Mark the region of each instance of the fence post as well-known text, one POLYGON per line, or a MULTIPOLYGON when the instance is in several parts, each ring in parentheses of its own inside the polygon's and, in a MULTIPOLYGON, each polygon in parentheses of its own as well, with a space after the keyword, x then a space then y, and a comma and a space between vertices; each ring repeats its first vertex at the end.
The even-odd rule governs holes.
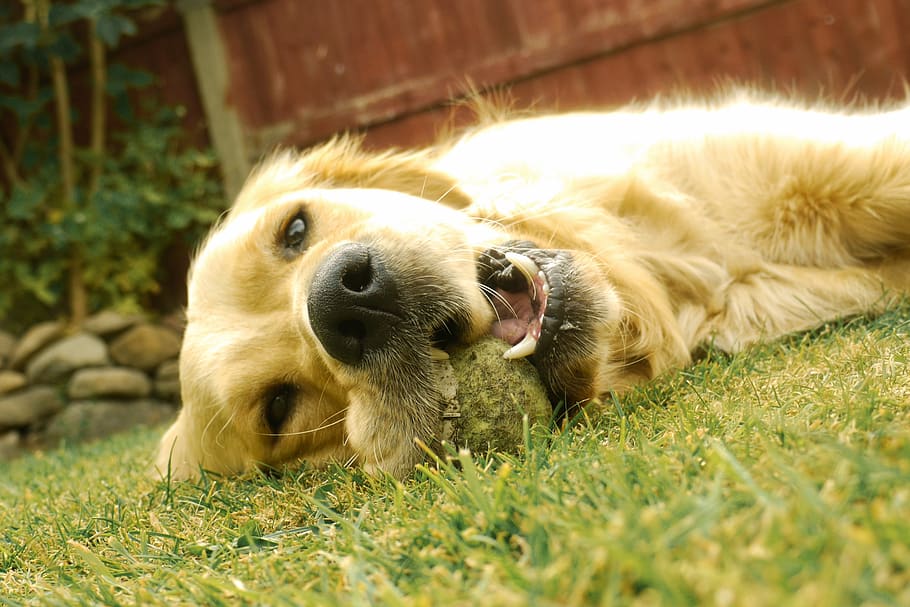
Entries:
POLYGON ((241 122, 235 110, 228 105, 227 98, 230 85, 226 52, 218 30, 217 18, 211 0, 178 0, 176 4, 182 17, 193 64, 195 76, 202 100, 210 137, 220 164, 226 194, 231 201, 235 197, 250 169, 250 161, 247 155, 245 139, 241 122))

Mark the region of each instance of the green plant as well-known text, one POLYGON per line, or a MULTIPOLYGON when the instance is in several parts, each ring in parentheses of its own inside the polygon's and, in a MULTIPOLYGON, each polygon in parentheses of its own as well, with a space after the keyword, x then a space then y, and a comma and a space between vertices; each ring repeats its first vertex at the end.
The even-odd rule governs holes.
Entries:
POLYGON ((729 356, 711 352, 695 365, 630 392, 557 433, 530 428, 522 455, 455 456, 452 462, 429 463, 404 483, 368 477, 361 470, 293 466, 284 473, 225 480, 210 474, 195 484, 150 480, 148 462, 163 429, 135 432, 87 445, 50 451, 0 465, 0 605, 256 605, 399 606, 456 605, 553 606, 620 605, 869 606, 910 605, 910 326, 909 301, 876 319, 857 318, 729 356))
POLYGON ((103 306, 136 307, 159 286, 161 254, 179 238, 196 239, 216 217, 223 203, 213 155, 186 147, 179 124, 181 111, 146 102, 141 108, 134 93, 154 82, 150 74, 107 61, 107 53, 136 30, 137 10, 161 5, 163 0, 77 0, 69 2, 22 0, 21 6, 0 8, 0 162, 3 186, 0 195, 0 320, 5 325, 21 324, 37 311, 39 316, 64 312, 77 324, 91 309, 103 306), (70 82, 88 65, 88 94, 85 99, 70 98, 70 82), (74 136, 75 126, 85 127, 85 142, 74 136))

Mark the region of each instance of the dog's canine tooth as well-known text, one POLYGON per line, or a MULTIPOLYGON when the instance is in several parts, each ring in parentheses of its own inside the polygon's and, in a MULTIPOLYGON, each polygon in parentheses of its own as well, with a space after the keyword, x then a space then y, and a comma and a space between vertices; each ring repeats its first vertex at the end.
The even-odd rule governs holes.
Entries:
POLYGON ((449 354, 441 349, 430 346, 429 351, 431 359, 440 361, 449 359, 449 354))
POLYGON ((527 280, 533 292, 531 297, 536 300, 536 279, 541 270, 533 260, 522 254, 510 251, 505 253, 506 259, 521 271, 527 280))
POLYGON ((525 335, 522 341, 515 345, 505 352, 503 354, 503 358, 509 360, 513 360, 527 357, 535 352, 538 341, 530 332, 525 335))

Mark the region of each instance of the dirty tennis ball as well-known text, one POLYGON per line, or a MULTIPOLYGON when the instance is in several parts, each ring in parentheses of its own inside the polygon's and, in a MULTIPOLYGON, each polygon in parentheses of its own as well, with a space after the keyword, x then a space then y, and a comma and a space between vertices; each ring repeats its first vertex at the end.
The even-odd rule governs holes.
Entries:
POLYGON ((534 367, 526 359, 508 360, 501 357, 510 346, 499 339, 488 336, 471 345, 457 348, 450 352, 450 360, 434 362, 446 407, 443 413, 442 440, 459 448, 466 448, 476 453, 489 451, 516 452, 523 444, 523 415, 528 414, 529 426, 536 424, 546 425, 550 421, 552 410, 546 391, 534 367))

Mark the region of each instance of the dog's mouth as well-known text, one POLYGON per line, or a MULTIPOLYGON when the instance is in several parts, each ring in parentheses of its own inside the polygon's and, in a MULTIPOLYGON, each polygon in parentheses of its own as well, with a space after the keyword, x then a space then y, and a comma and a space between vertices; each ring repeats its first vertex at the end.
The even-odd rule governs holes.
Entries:
POLYGON ((565 270, 570 260, 566 252, 540 249, 528 242, 511 242, 502 246, 490 248, 482 253, 478 260, 478 279, 497 316, 490 329, 490 334, 512 345, 503 355, 506 359, 517 359, 534 355, 541 356, 553 348, 561 328, 566 324, 565 311, 565 270))

